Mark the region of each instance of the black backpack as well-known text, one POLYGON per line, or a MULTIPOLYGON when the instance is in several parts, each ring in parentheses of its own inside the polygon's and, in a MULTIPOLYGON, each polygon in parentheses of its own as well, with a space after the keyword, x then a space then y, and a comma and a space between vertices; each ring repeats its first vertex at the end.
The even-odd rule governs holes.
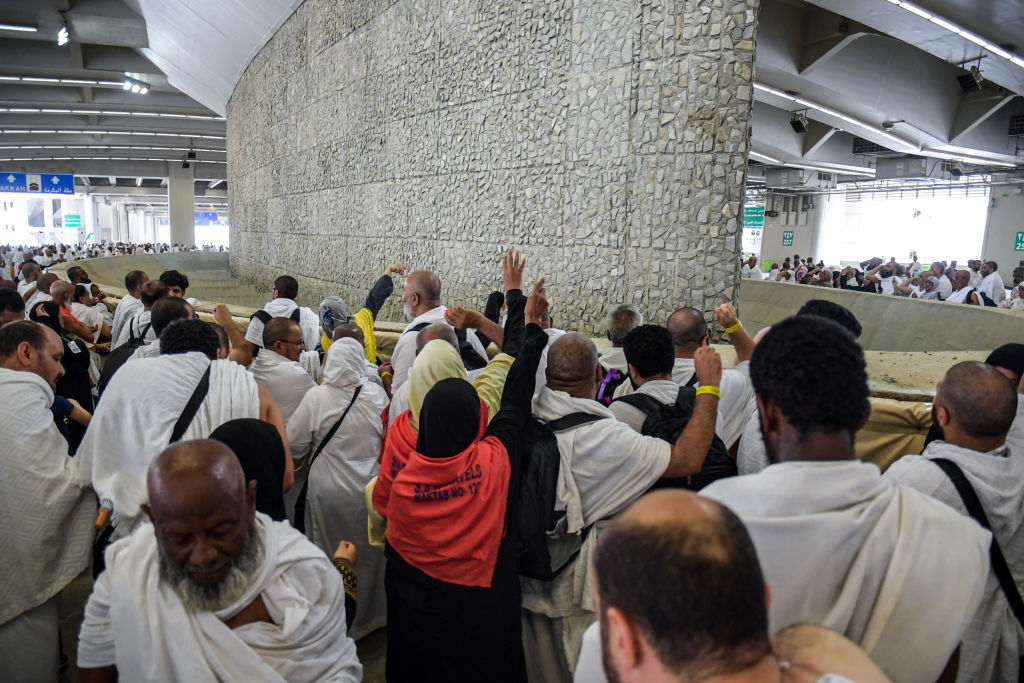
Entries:
MULTIPOLYGON (((643 411, 647 416, 641 428, 642 434, 659 438, 673 444, 687 425, 692 415, 697 390, 692 386, 681 386, 674 404, 666 405, 646 394, 636 393, 616 399, 643 411)), ((651 488, 683 488, 696 491, 716 480, 737 475, 738 471, 736 463, 730 455, 723 441, 716 434, 713 438, 709 450, 698 474, 677 478, 662 478, 651 488)))
POLYGON ((567 533, 566 511, 555 511, 556 489, 561 462, 555 434, 604 418, 594 414, 577 412, 547 423, 532 418, 527 425, 525 451, 518 500, 514 513, 515 521, 517 569, 520 575, 545 581, 552 581, 578 554, 590 528, 586 527, 578 533, 567 533))
MULTIPOLYGON (((266 311, 261 309, 250 316, 250 322, 254 319, 259 319, 265 326, 273 317, 266 311)), ((289 317, 293 321, 300 325, 301 312, 299 307, 296 307, 289 317)))
POLYGON ((128 320, 130 339, 106 355, 106 359, 97 382, 97 391, 101 396, 115 373, 135 352, 138 348, 144 345, 145 338, 152 326, 151 322, 145 326, 137 338, 131 330, 132 320, 128 320))
MULTIPOLYGON (((468 340, 466 329, 454 329, 459 343, 459 351, 463 364, 467 371, 477 370, 486 367, 488 360, 480 355, 468 340)), ((403 334, 417 332, 417 333, 433 323, 427 322, 422 322, 403 332, 403 334)))

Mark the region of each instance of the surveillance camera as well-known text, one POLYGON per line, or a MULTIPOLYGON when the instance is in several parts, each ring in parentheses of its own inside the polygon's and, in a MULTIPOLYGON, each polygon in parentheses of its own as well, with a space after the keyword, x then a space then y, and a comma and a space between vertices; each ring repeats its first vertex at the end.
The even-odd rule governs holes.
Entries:
POLYGON ((190 159, 196 159, 196 153, 194 150, 190 150, 187 154, 187 158, 190 159))

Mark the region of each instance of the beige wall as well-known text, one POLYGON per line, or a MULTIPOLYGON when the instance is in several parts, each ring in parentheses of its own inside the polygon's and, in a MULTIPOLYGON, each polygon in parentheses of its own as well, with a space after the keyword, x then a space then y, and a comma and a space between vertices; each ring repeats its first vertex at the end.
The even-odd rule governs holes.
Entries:
POLYGON ((1024 312, 918 300, 906 298, 784 283, 743 280, 740 286, 740 315, 750 334, 796 313, 808 299, 825 299, 843 305, 852 311, 864 328, 860 342, 865 349, 880 351, 939 351, 990 350, 1002 344, 1024 340, 1024 312))

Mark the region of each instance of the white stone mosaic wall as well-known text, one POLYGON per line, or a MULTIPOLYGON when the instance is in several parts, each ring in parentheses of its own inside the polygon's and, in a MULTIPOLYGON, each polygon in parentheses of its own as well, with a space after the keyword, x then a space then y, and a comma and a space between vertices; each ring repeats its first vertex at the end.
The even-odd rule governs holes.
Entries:
MULTIPOLYGON (((632 302, 654 323, 682 304, 708 310, 735 297, 752 93, 753 39, 759 0, 306 0, 254 59, 236 87, 227 110, 232 267, 244 279, 268 290, 273 279, 284 272, 299 278, 301 301, 314 307, 323 295, 341 293, 354 309, 386 264, 397 261, 440 274, 445 303, 482 307, 488 292, 500 287, 500 254, 508 245, 519 246, 528 254, 528 277, 546 274, 556 325, 601 334, 608 303, 632 302)), ((381 313, 384 319, 403 320, 397 295, 381 313)))

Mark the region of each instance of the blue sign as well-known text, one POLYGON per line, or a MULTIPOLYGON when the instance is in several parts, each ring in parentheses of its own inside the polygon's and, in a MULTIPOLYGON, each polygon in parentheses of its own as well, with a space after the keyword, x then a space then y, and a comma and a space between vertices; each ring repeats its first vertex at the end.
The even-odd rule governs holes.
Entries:
POLYGON ((194 224, 197 226, 208 226, 217 224, 218 219, 219 217, 217 212, 195 212, 194 217, 194 224))
POLYGON ((74 176, 70 174, 33 174, 0 172, 0 192, 33 193, 68 195, 74 195, 74 176))

